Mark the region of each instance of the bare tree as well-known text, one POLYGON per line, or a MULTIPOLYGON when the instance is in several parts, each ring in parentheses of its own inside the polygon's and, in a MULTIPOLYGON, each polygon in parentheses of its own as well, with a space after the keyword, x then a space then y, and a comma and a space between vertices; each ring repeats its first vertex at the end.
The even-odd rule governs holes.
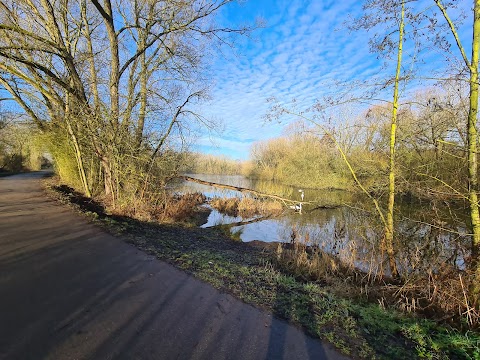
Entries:
POLYGON ((87 195, 101 183, 105 193, 115 204, 127 190, 134 193, 143 186, 145 173, 151 170, 152 158, 160 156, 169 139, 190 119, 199 119, 198 115, 189 110, 189 106, 206 95, 204 82, 201 76, 204 66, 204 58, 215 41, 224 41, 227 36, 248 32, 248 28, 232 29, 219 26, 214 23, 215 15, 233 0, 187 1, 165 0, 130 0, 125 2, 73 0, 2 0, 0 7, 0 82, 30 117, 45 131, 56 131, 67 135, 75 156, 79 177, 87 195), (156 143, 148 136, 147 123, 158 134, 156 143), (100 169, 102 177, 95 176, 100 169))
MULTIPOLYGON (((388 148, 389 148, 389 172, 388 201, 385 222, 385 240, 384 245, 388 256, 391 273, 394 277, 398 277, 398 271, 395 259, 394 232, 395 185, 396 171, 396 152, 397 122, 399 106, 399 93, 400 81, 404 79, 401 72, 403 60, 406 18, 407 16, 406 1, 378 0, 369 0, 363 6, 365 14, 348 26, 353 30, 366 29, 373 29, 382 24, 382 30, 372 37, 370 43, 372 51, 388 55, 392 53, 396 55, 396 65, 395 74, 392 81, 387 81, 385 86, 393 82, 393 98, 389 105, 391 106, 390 125, 388 148), (395 41, 394 35, 399 36, 395 41), (389 24, 386 28, 384 24, 389 24)), ((412 11, 408 11, 408 16, 412 22, 416 21, 412 11)))
POLYGON ((469 109, 466 126, 467 134, 468 187, 468 196, 470 211, 470 215, 472 234, 472 269, 474 273, 470 294, 473 301, 476 306, 480 306, 480 216, 478 198, 478 159, 477 155, 478 149, 478 133, 477 126, 479 95, 479 82, 478 73, 480 48, 480 0, 473 1, 472 46, 471 58, 468 57, 461 41, 455 25, 448 13, 448 9, 442 1, 438 0, 434 1, 446 21, 455 40, 456 45, 460 53, 469 74, 469 109))

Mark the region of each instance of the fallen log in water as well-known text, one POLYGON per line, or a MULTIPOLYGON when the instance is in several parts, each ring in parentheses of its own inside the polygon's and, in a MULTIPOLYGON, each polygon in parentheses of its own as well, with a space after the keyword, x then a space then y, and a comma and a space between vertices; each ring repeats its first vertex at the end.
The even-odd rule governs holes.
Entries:
MULTIPOLYGON (((286 203, 290 204, 299 203, 290 199, 284 198, 277 195, 273 195, 259 192, 251 189, 245 188, 229 185, 216 183, 198 179, 187 176, 180 176, 178 177, 187 181, 195 182, 200 184, 226 189, 237 191, 244 193, 250 193, 255 195, 259 197, 266 197, 281 201, 286 204, 286 203)), ((302 202, 305 204, 306 202, 302 202)))
POLYGON ((256 191, 256 190, 235 186, 223 184, 215 183, 183 175, 178 177, 184 180, 194 182, 201 184, 224 189, 232 190, 244 193, 250 193, 255 195, 258 197, 264 197, 274 199, 282 202, 286 206, 297 204, 310 204, 317 205, 314 209, 319 209, 321 208, 328 209, 340 207, 342 205, 332 205, 330 204, 318 205, 318 203, 301 201, 303 202, 296 201, 276 195, 268 194, 256 191))

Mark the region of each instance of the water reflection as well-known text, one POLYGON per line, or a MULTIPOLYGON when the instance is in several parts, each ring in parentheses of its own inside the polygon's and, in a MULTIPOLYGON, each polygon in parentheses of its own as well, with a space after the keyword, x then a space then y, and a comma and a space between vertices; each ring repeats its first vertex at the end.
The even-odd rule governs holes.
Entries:
MULTIPOLYGON (((324 251, 336 256, 346 264, 374 274, 386 273, 386 255, 380 246, 383 234, 383 228, 369 202, 359 197, 346 192, 303 189, 305 193, 305 202, 302 214, 286 209, 284 213, 278 217, 266 219, 246 219, 224 215, 213 209, 204 227, 226 224, 232 224, 231 231, 239 236, 242 241, 258 240, 268 242, 278 241, 283 242, 301 241, 309 245, 315 245, 324 251), (317 208, 318 204, 326 206, 344 204, 351 205, 332 208, 317 208), (233 226, 245 221, 251 221, 245 225, 233 226)), ((397 208, 396 235, 397 261, 400 271, 419 272, 446 264, 464 269, 470 240, 466 233, 465 220, 458 214, 463 213, 463 209, 447 209, 443 212, 436 208, 432 210, 431 204, 400 203, 397 208)), ((249 180, 241 176, 201 175, 196 174, 191 176, 207 181, 252 189, 260 192, 278 195, 299 202, 301 194, 298 189, 273 182, 249 180)), ((200 191, 208 197, 238 197, 251 195, 190 182, 184 182, 177 185, 176 190, 183 193, 200 191)))

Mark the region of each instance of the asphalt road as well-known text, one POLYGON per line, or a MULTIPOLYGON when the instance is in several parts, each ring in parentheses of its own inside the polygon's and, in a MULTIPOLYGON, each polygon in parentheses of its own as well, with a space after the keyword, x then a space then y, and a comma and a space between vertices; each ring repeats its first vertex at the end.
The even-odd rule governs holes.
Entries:
POLYGON ((47 198, 40 187, 40 180, 44 173, 31 173, 0 178, 0 359, 264 359, 346 359, 328 345, 306 335, 299 329, 275 318, 270 314, 248 305, 140 251, 91 224, 69 208, 47 198))

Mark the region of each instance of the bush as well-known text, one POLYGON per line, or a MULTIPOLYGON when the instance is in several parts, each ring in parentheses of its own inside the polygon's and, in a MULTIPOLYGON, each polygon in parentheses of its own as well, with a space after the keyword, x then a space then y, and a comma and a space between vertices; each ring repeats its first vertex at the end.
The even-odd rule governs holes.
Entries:
POLYGON ((23 163, 24 165, 24 157, 20 154, 7 154, 2 157, 0 167, 1 170, 9 172, 19 172, 23 170, 24 168, 23 163))
POLYGON ((44 151, 44 146, 40 138, 38 131, 29 124, 12 122, 4 124, 0 134, 0 169, 9 172, 17 172, 27 170, 39 170, 41 167, 41 161, 44 151))

